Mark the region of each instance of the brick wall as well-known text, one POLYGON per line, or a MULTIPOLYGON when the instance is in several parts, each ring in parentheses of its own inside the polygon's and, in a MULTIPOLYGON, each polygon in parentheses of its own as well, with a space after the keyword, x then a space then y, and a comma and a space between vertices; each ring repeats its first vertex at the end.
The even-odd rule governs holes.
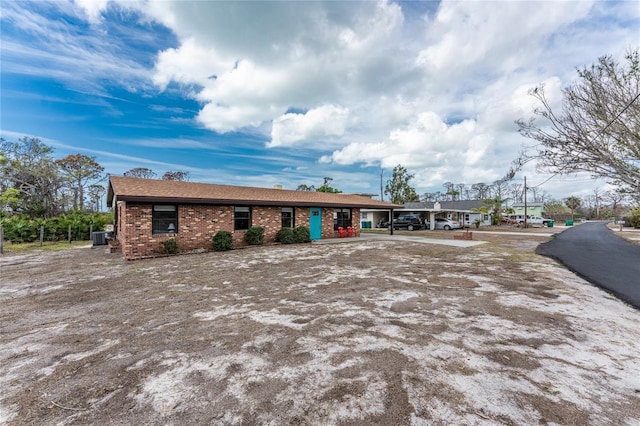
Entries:
POLYGON ((352 215, 352 226, 355 230, 356 234, 356 236, 360 236, 361 230, 361 229, 360 208, 353 208, 351 213, 352 215))
MULTIPOLYGON (((245 231, 234 231, 234 210, 232 206, 192 205, 178 205, 178 213, 177 234, 152 234, 152 204, 142 204, 119 202, 117 206, 117 237, 120 243, 124 257, 128 259, 133 259, 163 254, 162 243, 172 238, 177 240, 179 250, 184 251, 202 249, 211 250, 213 236, 219 231, 227 231, 232 233, 234 246, 238 247, 246 245, 244 239, 245 231)), ((256 206, 251 209, 252 226, 261 226, 265 229, 264 238, 265 243, 275 242, 276 234, 281 228, 281 207, 256 206)), ((330 208, 322 208, 322 238, 336 238, 338 233, 333 228, 333 218, 334 210, 330 208)), ((294 208, 295 226, 309 226, 309 208, 294 208)), ((360 233, 360 209, 352 209, 352 224, 358 236, 360 233)))
MULTIPOLYGON (((322 238, 338 238, 339 234, 337 230, 334 230, 334 209, 330 208, 322 208, 322 238)), ((355 230, 356 236, 360 236, 361 229, 360 228, 360 209, 356 208, 351 208, 351 220, 352 226, 355 230)))
MULTIPOLYGON (((238 247, 246 245, 244 237, 246 231, 234 231, 234 211, 232 206, 192 205, 178 205, 178 214, 177 233, 171 234, 152 234, 152 204, 142 204, 119 202, 117 206, 118 223, 117 234, 125 258, 133 259, 163 254, 162 243, 172 238, 176 239, 180 250, 184 251, 201 249, 210 250, 212 246, 212 238, 220 230, 231 232, 234 246, 238 247)), ((251 208, 252 226, 261 226, 265 229, 264 239, 265 243, 275 242, 276 234, 281 228, 281 207, 265 207, 259 206, 251 208)), ((295 226, 309 226, 309 208, 294 208, 295 226)))

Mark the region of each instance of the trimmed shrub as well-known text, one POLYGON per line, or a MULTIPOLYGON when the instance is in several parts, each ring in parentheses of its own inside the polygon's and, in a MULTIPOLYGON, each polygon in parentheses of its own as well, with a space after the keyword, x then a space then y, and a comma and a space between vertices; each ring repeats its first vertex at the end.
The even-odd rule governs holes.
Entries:
POLYGON ((311 241, 310 234, 310 232, 308 228, 303 226, 300 226, 294 229, 294 241, 297 243, 306 243, 311 241))
POLYGON ((258 226, 254 226, 247 230, 245 234, 245 241, 250 245, 262 245, 264 237, 264 228, 258 226))
POLYGON ((177 241, 173 238, 170 239, 161 243, 163 247, 165 253, 170 254, 174 254, 178 253, 178 246, 177 241))
POLYGON ((294 230, 290 228, 283 228, 277 232, 276 237, 276 241, 281 243, 284 244, 291 244, 295 242, 294 230))
POLYGON ((213 238, 213 251, 225 251, 233 249, 233 241, 231 232, 226 231, 218 231, 213 238))

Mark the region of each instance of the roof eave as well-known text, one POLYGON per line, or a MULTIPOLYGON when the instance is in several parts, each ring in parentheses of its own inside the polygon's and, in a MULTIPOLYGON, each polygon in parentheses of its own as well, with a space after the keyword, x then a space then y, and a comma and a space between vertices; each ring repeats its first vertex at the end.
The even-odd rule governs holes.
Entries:
POLYGON ((162 197, 140 196, 122 196, 117 196, 118 200, 123 201, 145 203, 191 204, 222 205, 257 206, 284 206, 307 207, 327 207, 376 208, 390 210, 401 206, 391 205, 387 207, 362 203, 328 202, 300 201, 259 200, 220 199, 177 197, 162 197))

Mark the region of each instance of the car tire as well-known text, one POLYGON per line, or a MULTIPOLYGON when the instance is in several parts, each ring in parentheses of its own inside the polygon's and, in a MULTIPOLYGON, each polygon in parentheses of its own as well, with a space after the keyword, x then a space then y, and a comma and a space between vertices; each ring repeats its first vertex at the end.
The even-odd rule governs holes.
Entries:
POLYGON ((446 225, 442 228, 447 231, 451 230, 451 227, 448 225, 446 225))
POLYGON ((408 232, 409 231, 413 231, 414 229, 413 225, 409 224, 407 227, 408 232))

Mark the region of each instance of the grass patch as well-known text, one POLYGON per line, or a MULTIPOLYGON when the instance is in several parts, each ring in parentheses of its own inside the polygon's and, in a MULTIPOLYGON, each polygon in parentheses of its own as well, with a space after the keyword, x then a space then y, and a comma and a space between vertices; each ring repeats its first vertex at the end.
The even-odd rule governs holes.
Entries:
POLYGON ((10 244, 5 243, 3 250, 6 253, 22 253, 39 250, 46 251, 57 251, 69 249, 71 248, 92 245, 92 240, 83 240, 85 241, 59 242, 44 242, 41 247, 39 242, 26 243, 10 244))

